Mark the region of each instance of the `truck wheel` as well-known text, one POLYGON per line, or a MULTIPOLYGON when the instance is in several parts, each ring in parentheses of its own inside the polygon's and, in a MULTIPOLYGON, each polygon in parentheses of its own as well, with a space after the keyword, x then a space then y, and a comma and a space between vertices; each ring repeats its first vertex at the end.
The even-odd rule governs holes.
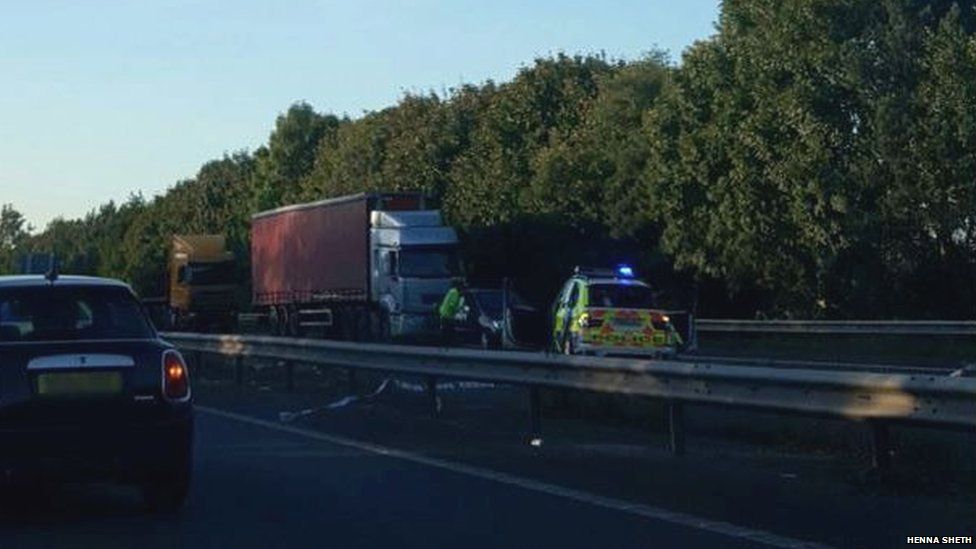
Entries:
POLYGON ((372 332, 371 320, 367 310, 360 308, 356 309, 354 314, 355 322, 355 341, 370 341, 372 332))
POLYGON ((277 306, 270 306, 268 312, 268 316, 271 334, 275 336, 280 336, 282 329, 282 324, 279 312, 277 306))
POLYGON ((380 317, 379 328, 377 332, 377 340, 384 344, 393 341, 393 331, 390 322, 390 313, 387 311, 380 311, 380 317))
POLYGON ((356 327, 354 315, 354 311, 349 308, 343 308, 339 311, 338 322, 338 331, 339 339, 345 341, 356 341, 356 327))
POLYGON ((286 308, 287 316, 287 335, 294 337, 301 337, 302 335, 301 320, 300 315, 296 307, 290 306, 286 308))

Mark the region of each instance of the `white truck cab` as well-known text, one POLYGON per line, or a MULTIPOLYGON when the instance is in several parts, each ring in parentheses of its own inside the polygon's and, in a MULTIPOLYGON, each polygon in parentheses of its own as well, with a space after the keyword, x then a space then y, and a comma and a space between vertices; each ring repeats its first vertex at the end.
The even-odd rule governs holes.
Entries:
POLYGON ((440 210, 406 210, 402 211, 372 211, 370 221, 371 301, 378 303, 382 311, 388 315, 391 337, 436 333, 435 311, 454 278, 460 275, 458 256, 458 238, 454 228, 444 225, 440 210))

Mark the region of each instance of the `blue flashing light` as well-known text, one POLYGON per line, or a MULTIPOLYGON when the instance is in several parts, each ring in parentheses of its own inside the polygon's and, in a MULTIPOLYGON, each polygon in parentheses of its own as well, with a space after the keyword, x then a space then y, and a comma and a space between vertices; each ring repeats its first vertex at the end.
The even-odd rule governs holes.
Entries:
POLYGON ((617 274, 622 277, 628 278, 632 278, 634 275, 633 270, 630 266, 626 265, 621 265, 617 267, 617 274))

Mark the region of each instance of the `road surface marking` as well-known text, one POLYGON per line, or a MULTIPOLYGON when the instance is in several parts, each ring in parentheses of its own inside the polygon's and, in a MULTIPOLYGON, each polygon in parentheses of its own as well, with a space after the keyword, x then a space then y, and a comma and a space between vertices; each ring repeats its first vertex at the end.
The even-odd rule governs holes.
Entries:
POLYGON ((307 429, 277 423, 245 415, 209 407, 196 405, 195 410, 208 414, 299 436, 436 468, 463 475, 508 485, 535 492, 558 497, 660 521, 785 549, 830 549, 827 545, 786 537, 761 530, 738 526, 727 522, 712 520, 642 504, 630 502, 482 468, 428 457, 405 451, 307 429))

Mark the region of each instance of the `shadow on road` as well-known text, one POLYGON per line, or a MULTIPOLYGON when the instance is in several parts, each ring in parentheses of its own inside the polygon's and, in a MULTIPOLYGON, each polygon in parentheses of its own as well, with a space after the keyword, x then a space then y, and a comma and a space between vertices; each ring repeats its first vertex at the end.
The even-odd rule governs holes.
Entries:
POLYGON ((0 493, 0 527, 15 525, 51 526, 109 518, 114 519, 148 516, 137 488, 108 484, 67 484, 59 486, 4 488, 0 493))

